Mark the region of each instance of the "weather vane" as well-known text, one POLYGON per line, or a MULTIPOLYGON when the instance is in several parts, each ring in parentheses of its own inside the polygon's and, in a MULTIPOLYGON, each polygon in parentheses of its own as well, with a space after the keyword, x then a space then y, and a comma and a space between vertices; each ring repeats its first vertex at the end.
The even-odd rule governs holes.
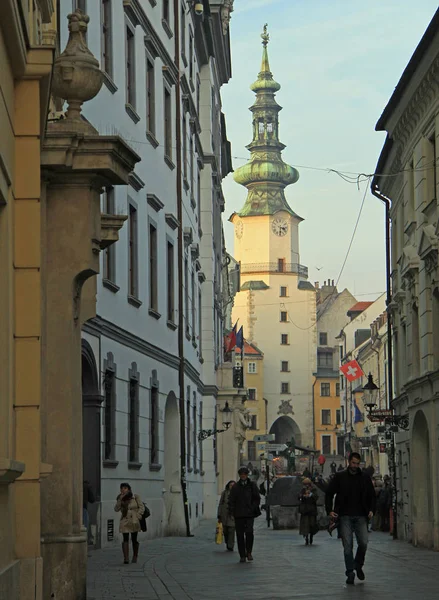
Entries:
POLYGON ((262 42, 263 46, 266 47, 270 39, 269 34, 267 31, 268 24, 266 23, 263 28, 263 33, 261 34, 262 42))

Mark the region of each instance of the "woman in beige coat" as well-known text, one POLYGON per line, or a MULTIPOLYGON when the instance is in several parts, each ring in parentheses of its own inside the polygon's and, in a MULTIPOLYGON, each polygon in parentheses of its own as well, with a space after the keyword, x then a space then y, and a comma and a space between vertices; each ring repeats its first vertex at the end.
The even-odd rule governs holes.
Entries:
POLYGON ((139 543, 137 539, 138 532, 141 530, 139 521, 143 514, 145 509, 140 497, 132 492, 131 486, 127 483, 121 483, 120 488, 120 493, 117 497, 116 505, 113 509, 117 512, 121 512, 121 516, 119 528, 119 532, 123 534, 123 542, 122 546, 124 559, 124 564, 129 564, 129 539, 130 533, 133 549, 133 555, 132 562, 135 563, 137 562, 139 548, 139 543))

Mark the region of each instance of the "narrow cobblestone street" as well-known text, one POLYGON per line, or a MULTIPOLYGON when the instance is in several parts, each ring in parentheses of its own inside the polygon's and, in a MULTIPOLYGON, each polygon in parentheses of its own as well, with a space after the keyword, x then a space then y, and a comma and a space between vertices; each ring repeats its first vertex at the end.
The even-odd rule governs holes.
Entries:
POLYGON ((306 547, 296 531, 275 531, 266 528, 266 522, 260 518, 257 522, 253 563, 239 564, 237 552, 231 553, 213 542, 215 523, 211 521, 204 522, 195 532, 194 538, 160 538, 142 543, 138 564, 122 565, 120 548, 93 552, 88 559, 88 600, 215 600, 224 598, 248 600, 325 599, 329 600, 355 596, 363 599, 436 600, 438 596, 439 555, 432 551, 414 548, 406 543, 392 540, 388 534, 372 532, 365 567, 366 579, 363 583, 356 580, 355 586, 346 586, 341 542, 322 531, 315 537, 315 545, 306 547))

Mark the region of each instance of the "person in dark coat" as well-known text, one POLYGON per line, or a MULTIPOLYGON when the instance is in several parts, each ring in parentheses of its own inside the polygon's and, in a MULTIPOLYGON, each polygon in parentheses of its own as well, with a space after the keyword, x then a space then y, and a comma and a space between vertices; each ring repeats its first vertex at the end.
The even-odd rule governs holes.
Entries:
POLYGON ((95 503, 95 496, 94 496, 90 482, 88 480, 84 480, 83 483, 83 524, 87 531, 87 543, 90 544, 92 540, 91 539, 90 522, 88 510, 88 503, 95 503))
POLYGON ((351 452, 348 467, 345 471, 337 473, 330 483, 326 492, 325 505, 327 514, 334 518, 339 517, 340 525, 340 533, 343 544, 347 579, 346 584, 354 584, 355 576, 355 570, 359 579, 364 581, 365 577, 363 569, 368 541, 368 522, 373 516, 376 506, 376 494, 370 476, 362 472, 359 467, 361 458, 357 452, 351 452), (355 559, 353 555, 353 538, 355 532, 358 546, 355 559), (337 509, 332 508, 335 494, 337 509))
POLYGON ((380 525, 381 531, 386 532, 390 532, 390 510, 392 502, 392 492, 390 484, 390 476, 385 476, 383 480, 384 484, 379 493, 377 497, 377 511, 380 517, 380 525))
POLYGON ((239 478, 238 482, 232 487, 229 497, 229 511, 235 520, 235 526, 238 548, 240 556, 240 562, 253 561, 252 551, 253 547, 254 537, 253 529, 254 525, 254 518, 261 514, 260 507, 260 496, 258 488, 255 482, 250 481, 249 477, 249 469, 244 466, 238 470, 239 478))
POLYGON ((234 517, 230 514, 228 501, 232 487, 236 484, 235 480, 230 480, 221 495, 218 510, 218 522, 222 522, 224 539, 228 551, 233 551, 234 547, 235 533, 235 522, 234 517))
POLYGON ((306 545, 313 543, 313 536, 318 532, 317 519, 317 489, 312 485, 312 481, 308 478, 306 478, 302 481, 304 486, 299 495, 299 512, 301 516, 300 519, 299 534, 304 536, 306 545))

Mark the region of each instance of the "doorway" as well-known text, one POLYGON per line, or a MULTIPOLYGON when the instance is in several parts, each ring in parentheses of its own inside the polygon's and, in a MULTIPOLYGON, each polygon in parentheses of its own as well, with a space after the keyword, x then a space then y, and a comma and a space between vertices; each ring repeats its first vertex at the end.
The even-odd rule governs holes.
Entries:
POLYGON ((427 420, 423 411, 419 409, 414 418, 412 433, 412 442, 411 463, 410 468, 412 483, 413 538, 413 544, 417 546, 432 547, 433 543, 433 537, 432 533, 433 527, 431 488, 430 461, 430 453, 429 430, 427 420))

